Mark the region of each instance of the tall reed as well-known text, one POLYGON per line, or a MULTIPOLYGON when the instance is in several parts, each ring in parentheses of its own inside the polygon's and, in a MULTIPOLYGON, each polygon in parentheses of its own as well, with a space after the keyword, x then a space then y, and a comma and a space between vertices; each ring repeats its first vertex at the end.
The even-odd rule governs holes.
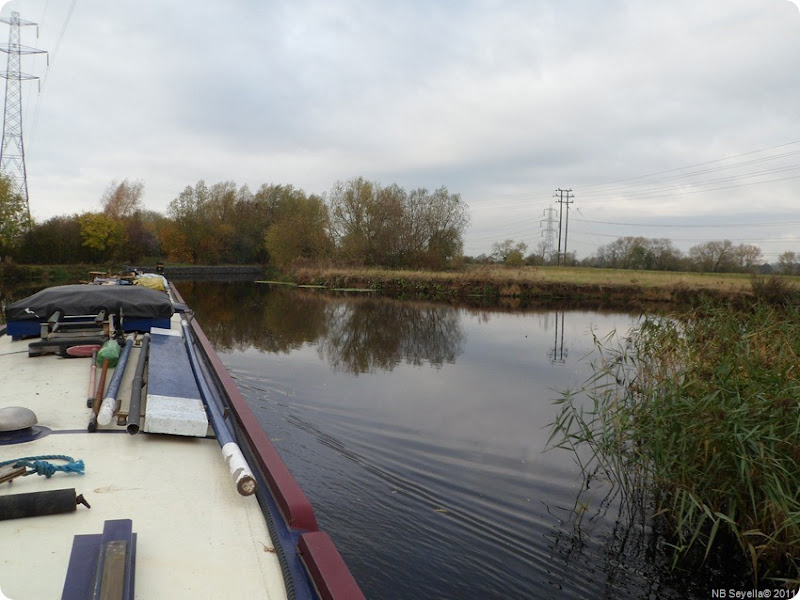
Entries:
POLYGON ((736 539, 757 580, 764 577, 800 581, 800 329, 800 314, 796 308, 759 303, 745 312, 706 305, 676 318, 648 317, 622 338, 616 335, 596 340, 597 356, 593 376, 582 390, 565 392, 559 401, 560 409, 552 428, 550 445, 574 450, 585 468, 601 466, 626 495, 635 497, 645 490, 656 500, 655 515, 669 526, 675 564, 700 550, 702 558, 719 549, 722 540, 736 539))

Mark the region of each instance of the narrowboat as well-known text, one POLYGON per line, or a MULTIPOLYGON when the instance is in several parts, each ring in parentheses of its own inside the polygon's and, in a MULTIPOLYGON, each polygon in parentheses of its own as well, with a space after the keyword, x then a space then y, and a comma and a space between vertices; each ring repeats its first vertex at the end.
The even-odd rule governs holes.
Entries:
POLYGON ((329 536, 319 528, 312 506, 278 454, 175 286, 158 276, 142 275, 97 284, 54 286, 5 306, 6 323, 0 328, 0 599, 22 600, 133 599, 281 599, 360 600, 364 596, 329 536))

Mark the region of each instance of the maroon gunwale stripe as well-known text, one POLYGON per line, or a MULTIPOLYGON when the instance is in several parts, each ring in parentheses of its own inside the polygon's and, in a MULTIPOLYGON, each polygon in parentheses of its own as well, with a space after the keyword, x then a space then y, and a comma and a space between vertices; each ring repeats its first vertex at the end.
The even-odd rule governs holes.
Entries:
POLYGON ((347 568, 329 536, 325 533, 320 531, 302 534, 298 544, 298 550, 316 586, 318 592, 322 600, 365 600, 365 596, 347 568))

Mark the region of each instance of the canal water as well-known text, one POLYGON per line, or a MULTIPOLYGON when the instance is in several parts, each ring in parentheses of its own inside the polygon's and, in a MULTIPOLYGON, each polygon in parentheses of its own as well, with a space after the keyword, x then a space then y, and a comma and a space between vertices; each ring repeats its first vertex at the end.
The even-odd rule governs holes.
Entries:
POLYGON ((587 482, 570 451, 546 449, 561 390, 576 389, 590 376, 593 337, 627 331, 638 315, 598 311, 477 309, 249 283, 180 282, 178 286, 271 439, 314 506, 322 528, 330 534, 368 598, 392 600, 423 599, 707 599, 713 589, 733 584, 725 570, 710 564, 697 574, 670 570, 670 555, 643 521, 627 516, 609 483, 601 478, 587 482))

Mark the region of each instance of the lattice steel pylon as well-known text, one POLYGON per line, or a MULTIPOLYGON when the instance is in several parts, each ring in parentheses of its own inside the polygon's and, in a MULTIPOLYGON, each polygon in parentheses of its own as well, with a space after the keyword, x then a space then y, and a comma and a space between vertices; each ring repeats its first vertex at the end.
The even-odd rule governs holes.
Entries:
POLYGON ((555 217, 556 210, 552 207, 548 207, 543 212, 543 214, 547 218, 540 220, 540 228, 544 223, 544 228, 542 232, 544 239, 542 246, 542 257, 544 263, 550 260, 555 251, 555 238, 556 232, 555 225, 558 221, 555 217))
POLYGON ((0 51, 8 54, 7 70, 0 73, 0 77, 6 79, 2 142, 0 146, 0 172, 10 178, 15 190, 24 197, 29 223, 30 213, 22 124, 22 81, 39 78, 21 71, 21 56, 31 54, 46 54, 46 51, 21 45, 20 26, 35 25, 37 23, 21 20, 17 11, 11 13, 11 17, 0 17, 0 22, 10 24, 8 45, 0 45, 0 51))

